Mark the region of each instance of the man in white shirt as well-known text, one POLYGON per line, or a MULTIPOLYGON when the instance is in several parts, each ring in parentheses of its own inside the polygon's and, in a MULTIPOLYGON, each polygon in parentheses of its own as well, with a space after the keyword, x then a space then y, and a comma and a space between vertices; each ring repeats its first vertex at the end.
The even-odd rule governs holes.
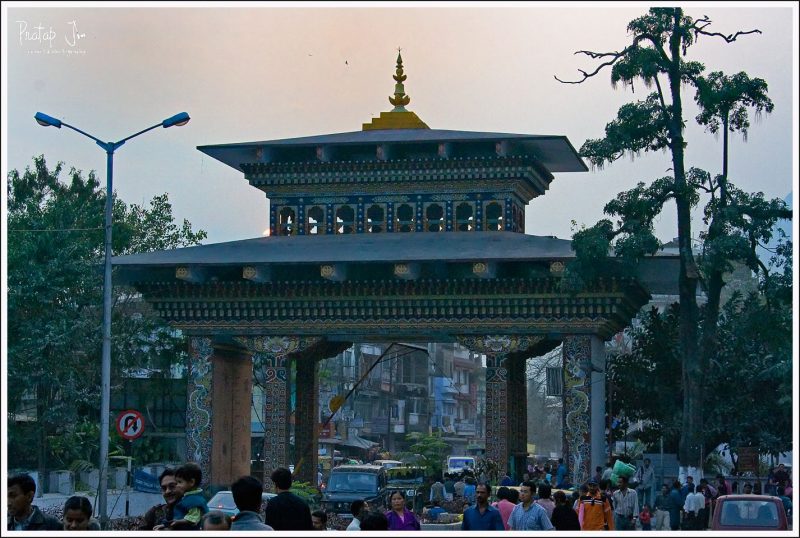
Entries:
POLYGON ((628 477, 619 477, 619 489, 613 493, 612 497, 613 501, 614 519, 614 525, 616 530, 635 530, 635 523, 639 513, 638 496, 636 492, 628 488, 628 477))
POLYGON ((695 484, 688 484, 688 493, 684 505, 684 511, 686 516, 685 529, 692 530, 698 530, 701 528, 701 524, 699 516, 700 511, 704 509, 705 505, 705 497, 702 491, 695 491, 695 484))
POLYGON ((654 489, 655 481, 654 469, 649 458, 645 458, 642 465, 637 471, 636 476, 638 484, 636 487, 639 498, 640 507, 646 504, 652 507, 654 501, 655 493, 654 489))
POLYGON ((364 516, 369 510, 369 506, 367 502, 363 500, 356 500, 351 503, 351 514, 353 515, 353 519, 346 529, 348 531, 357 530, 361 530, 360 523, 364 516))

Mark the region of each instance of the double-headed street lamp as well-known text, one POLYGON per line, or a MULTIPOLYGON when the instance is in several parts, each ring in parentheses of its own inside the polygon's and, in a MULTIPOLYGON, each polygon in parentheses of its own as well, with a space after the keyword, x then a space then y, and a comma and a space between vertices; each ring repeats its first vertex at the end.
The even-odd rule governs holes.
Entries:
POLYGON ((128 140, 160 126, 164 128, 186 125, 190 119, 188 113, 182 112, 117 142, 105 142, 77 128, 38 111, 34 117, 41 126, 67 127, 95 141, 107 153, 107 186, 105 212, 105 243, 103 305, 103 331, 101 389, 101 412, 99 468, 100 472, 98 498, 98 507, 102 528, 107 528, 107 468, 109 437, 111 342, 111 293, 112 287, 111 266, 113 177, 113 153, 128 140))

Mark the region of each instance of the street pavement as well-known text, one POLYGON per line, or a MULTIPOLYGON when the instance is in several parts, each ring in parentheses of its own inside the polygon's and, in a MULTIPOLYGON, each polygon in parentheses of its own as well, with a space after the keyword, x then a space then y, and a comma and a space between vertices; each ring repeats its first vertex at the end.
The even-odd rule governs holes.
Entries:
MULTIPOLYGON (((155 493, 146 493, 131 490, 129 494, 129 516, 142 516, 150 507, 164 502, 162 495, 155 493)), ((122 490, 108 490, 107 507, 110 518, 116 518, 125 517, 126 493, 122 490)), ((51 507, 63 507, 64 502, 71 496, 57 493, 47 493, 40 497, 35 497, 33 503, 41 509, 51 507)), ((97 515, 97 502, 96 491, 77 492, 73 495, 85 496, 89 499, 97 515)))

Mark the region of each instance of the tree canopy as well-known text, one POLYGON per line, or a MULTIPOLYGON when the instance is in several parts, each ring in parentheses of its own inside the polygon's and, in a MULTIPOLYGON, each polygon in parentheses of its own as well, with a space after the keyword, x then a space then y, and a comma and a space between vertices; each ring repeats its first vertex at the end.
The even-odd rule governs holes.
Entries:
MULTIPOLYGON (((756 447, 761 454, 776 454, 792 449, 792 316, 791 279, 791 242, 782 242, 772 268, 777 274, 760 279, 758 289, 744 294, 738 291, 722 306, 718 322, 719 344, 710 358, 704 391, 706 395, 703 440, 704 453, 708 453, 721 443, 728 443, 735 452, 738 447, 756 447)), ((623 409, 626 419, 645 421, 645 427, 640 436, 641 440, 652 445, 663 435, 666 451, 678 446, 682 421, 683 386, 680 382, 681 361, 678 351, 678 305, 674 304, 661 313, 654 309, 640 315, 639 322, 631 331, 631 350, 609 354, 609 376, 613 387, 611 395, 616 409, 623 409)))
POLYGON ((603 219, 591 227, 578 230, 572 238, 577 260, 567 268, 565 286, 574 289, 601 275, 632 270, 642 256, 655 253, 661 244, 653 235, 653 222, 669 199, 676 203, 680 269, 677 279, 679 295, 677 350, 682 364, 680 370, 682 401, 679 456, 682 467, 698 467, 706 414, 704 391, 710 357, 715 350, 720 291, 724 285, 723 275, 736 260, 756 265, 755 246, 768 239, 777 220, 791 216, 780 200, 766 201, 761 193, 749 194, 735 189, 727 179, 727 137, 730 130, 746 134, 749 126, 748 110, 770 113, 773 109, 764 81, 741 72, 729 78, 719 71, 704 76, 705 65, 687 59, 688 49, 703 36, 720 38, 729 43, 743 35, 761 33, 756 29, 726 34, 710 31, 711 20, 707 17, 692 19, 679 8, 655 8, 629 23, 630 44, 618 52, 577 51, 600 62, 593 71, 580 70, 580 80, 560 82, 579 84, 609 68, 612 84, 633 88, 636 80, 655 90, 643 99, 621 106, 615 119, 606 125, 604 138, 586 140, 579 153, 599 168, 627 155, 636 156, 643 152, 669 151, 673 174, 621 193, 603 208, 606 214, 618 220, 603 219), (693 88, 701 111, 696 120, 712 132, 724 131, 723 172, 715 176, 685 163, 684 88, 693 88), (698 263, 693 244, 691 212, 705 194, 711 195, 704 212, 708 231, 702 233, 703 249, 698 263), (697 303, 697 285, 703 285, 709 299, 702 312, 697 303), (609 261, 612 252, 622 264, 609 261), (701 319, 706 320, 701 332, 701 319))
MULTIPOLYGON (((8 174, 8 395, 9 409, 17 414, 25 401, 35 401, 35 422, 40 469, 47 458, 47 436, 63 434, 88 416, 95 420, 100 400, 100 372, 104 234, 105 194, 93 170, 87 176, 72 167, 63 181, 64 164, 60 163, 50 170, 43 156, 38 156, 23 173, 12 169, 8 174)), ((154 367, 164 370, 181 357, 183 341, 157 319, 132 290, 117 286, 113 291, 112 346, 112 389, 119 384, 123 372, 130 367, 154 367)), ((176 226, 167 194, 153 197, 149 206, 128 205, 115 197, 113 205, 113 255, 173 248, 199 243, 207 235, 202 230, 194 231, 188 221, 176 226)), ((22 435, 16 421, 9 420, 10 442, 25 442, 14 434, 22 435)))

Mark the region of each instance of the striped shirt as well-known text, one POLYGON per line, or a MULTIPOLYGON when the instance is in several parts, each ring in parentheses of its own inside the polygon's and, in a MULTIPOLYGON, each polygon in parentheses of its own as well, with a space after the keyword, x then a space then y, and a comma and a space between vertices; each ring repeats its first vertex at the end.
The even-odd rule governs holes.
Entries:
POLYGON ((624 490, 620 489, 613 493, 612 495, 615 514, 626 517, 631 516, 638 516, 639 512, 638 501, 638 495, 634 490, 628 489, 624 490))
POLYGON ((510 530, 555 530, 547 515, 547 511, 541 506, 533 502, 526 511, 522 503, 516 505, 512 511, 508 521, 510 530))

